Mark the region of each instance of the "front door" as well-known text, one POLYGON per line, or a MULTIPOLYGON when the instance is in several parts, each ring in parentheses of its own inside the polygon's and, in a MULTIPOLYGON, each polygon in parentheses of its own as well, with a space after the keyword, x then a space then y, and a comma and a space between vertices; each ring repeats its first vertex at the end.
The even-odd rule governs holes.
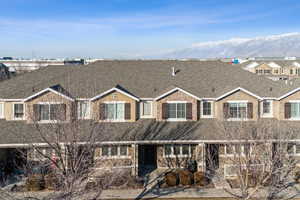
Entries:
POLYGON ((157 167, 157 147, 154 145, 139 145, 138 148, 138 157, 139 171, 139 175, 141 176, 150 172, 156 169, 157 167))
POLYGON ((217 144, 206 144, 206 170, 212 172, 218 169, 219 167, 219 145, 217 144))

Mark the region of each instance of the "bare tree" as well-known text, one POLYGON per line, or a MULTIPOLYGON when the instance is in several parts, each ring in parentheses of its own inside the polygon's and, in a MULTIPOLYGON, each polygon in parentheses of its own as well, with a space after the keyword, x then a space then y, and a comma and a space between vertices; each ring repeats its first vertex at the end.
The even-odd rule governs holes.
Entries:
MULTIPOLYGON (((233 183, 235 183, 235 189, 231 188, 223 188, 227 193, 238 199, 250 199, 258 196, 262 199, 289 198, 298 191, 290 191, 293 185, 293 176, 296 164, 299 162, 294 156, 287 151, 292 142, 295 138, 299 128, 287 123, 281 123, 277 121, 260 120, 256 122, 245 121, 233 122, 226 121, 218 122, 217 129, 219 136, 224 140, 224 144, 218 144, 219 155, 221 154, 220 160, 217 166, 210 168, 212 175, 220 179, 227 178, 233 183)), ((214 159, 208 151, 208 159, 211 167, 215 164, 214 159)))

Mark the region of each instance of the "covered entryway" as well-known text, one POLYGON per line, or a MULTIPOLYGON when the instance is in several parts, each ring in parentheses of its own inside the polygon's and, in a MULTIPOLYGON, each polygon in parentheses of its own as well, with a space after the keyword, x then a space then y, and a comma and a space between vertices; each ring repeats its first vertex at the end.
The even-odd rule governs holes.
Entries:
POLYGON ((138 171, 139 176, 142 176, 148 173, 149 173, 157 168, 157 146, 155 145, 139 145, 138 148, 138 165, 139 173, 138 171))
POLYGON ((206 144, 206 149, 205 153, 206 157, 205 159, 206 163, 206 171, 211 172, 213 172, 219 168, 219 145, 217 144, 206 144))

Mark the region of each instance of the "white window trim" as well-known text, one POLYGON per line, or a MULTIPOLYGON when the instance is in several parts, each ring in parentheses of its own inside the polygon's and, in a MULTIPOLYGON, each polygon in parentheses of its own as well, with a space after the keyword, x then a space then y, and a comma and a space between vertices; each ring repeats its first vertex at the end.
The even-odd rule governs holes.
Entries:
MULTIPOLYGON (((63 104, 65 103, 61 102, 39 102, 36 104, 41 105, 49 105, 49 116, 50 114, 50 105, 63 104)), ((60 121, 57 120, 39 120, 38 123, 56 123, 60 121)), ((50 116, 49 117, 50 119, 50 116)))
POLYGON ((102 148, 104 147, 101 147, 101 154, 98 158, 97 156, 96 159, 126 159, 130 158, 128 145, 123 145, 126 146, 126 155, 120 155, 121 151, 120 150, 122 145, 116 145, 117 147, 117 155, 111 156, 111 147, 113 146, 107 146, 108 148, 108 154, 110 155, 106 156, 103 156, 102 153, 102 148))
MULTIPOLYGON (((169 118, 165 120, 167 121, 187 121, 186 114, 186 113, 185 114, 185 118, 169 118)), ((185 105, 185 112, 186 112, 186 106, 188 102, 186 101, 168 101, 165 103, 169 104, 173 104, 184 103, 185 105)), ((176 116, 177 114, 177 105, 176 107, 176 116)))
POLYGON ((108 122, 125 122, 126 121, 125 118, 125 103, 127 102, 123 101, 105 101, 102 103, 107 104, 113 104, 122 103, 124 107, 124 118, 122 119, 106 119, 103 121, 108 122))
MULTIPOLYGON (((46 151, 47 149, 46 148, 42 149, 42 152, 41 152, 43 155, 40 155, 38 152, 36 149, 37 148, 34 148, 32 154, 33 152, 33 156, 32 156, 34 161, 44 161, 48 159, 43 156, 44 155, 46 155, 47 151, 46 151), (37 155, 39 155, 41 156, 41 159, 39 159, 37 155)), ((56 150, 52 149, 51 157, 54 157, 55 155, 55 151, 56 150)))
POLYGON ((25 115, 26 111, 25 104, 20 102, 20 103, 15 102, 15 103, 12 104, 12 111, 13 109, 12 115, 12 119, 15 120, 25 120, 25 115), (23 117, 21 118, 16 118, 15 115, 15 104, 23 104, 23 117))
POLYGON ((143 118, 153 118, 153 101, 145 100, 144 100, 140 102, 140 117, 143 118), (151 110, 151 114, 149 115, 144 115, 143 109, 144 111, 143 107, 143 103, 145 102, 149 102, 150 104, 151 110))
POLYGON ((289 155, 294 156, 300 156, 300 153, 297 153, 296 150, 296 145, 300 145, 300 144, 293 143, 293 152, 292 153, 288 153, 289 155))
MULTIPOLYGON (((286 120, 296 121, 299 121, 300 120, 300 116, 298 117, 292 117, 286 120)), ((300 100, 290 100, 287 102, 292 103, 299 103, 300 105, 300 100)))
POLYGON ((213 118, 214 116, 214 108, 213 110, 214 106, 214 101, 210 101, 204 100, 205 101, 201 101, 200 105, 201 103, 200 116, 202 118, 213 118), (205 102, 209 102, 211 105, 211 109, 210 107, 211 111, 211 114, 209 115, 204 115, 203 113, 204 109, 203 108, 203 103, 205 102))
MULTIPOLYGON (((244 118, 229 118, 226 120, 231 121, 248 121, 249 119, 247 118, 248 112, 248 108, 247 103, 250 101, 246 100, 240 100, 238 101, 228 101, 226 102, 230 104, 233 103, 246 103, 246 117, 244 118)), ((229 110, 227 111, 230 111, 230 106, 229 104, 229 110)))
POLYGON ((165 148, 165 146, 166 146, 169 144, 165 145, 163 147, 164 151, 163 149, 163 157, 168 158, 177 158, 175 157, 180 158, 180 157, 183 158, 187 158, 192 156, 192 145, 190 144, 170 144, 171 148, 171 153, 170 155, 166 155, 165 148), (189 154, 187 155, 183 155, 182 152, 183 146, 181 145, 189 145, 189 154), (180 154, 176 155, 174 153, 174 147, 175 145, 179 145, 180 147, 180 154))
POLYGON ((264 118, 272 118, 273 116, 273 100, 264 100, 260 102, 261 110, 261 117, 264 118), (266 102, 270 102, 270 113, 268 113, 264 114, 263 111, 264 107, 263 109, 263 103, 266 102))
POLYGON ((91 101, 85 100, 79 100, 81 101, 77 101, 77 113, 78 119, 91 119, 91 101), (87 113, 85 117, 79 117, 80 115, 79 116, 80 111, 79 108, 81 107, 78 105, 84 102, 87 103, 87 111, 86 111, 87 113))
POLYGON ((3 107, 1 108, 2 112, 2 114, 0 111, 0 119, 4 119, 5 118, 5 114, 3 113, 5 113, 4 108, 4 102, 0 102, 0 107, 3 107))
MULTIPOLYGON (((234 157, 232 156, 238 155, 236 156, 242 155, 240 156, 245 156, 245 147, 244 145, 246 144, 225 144, 224 147, 224 155, 227 156, 234 157), (232 154, 227 153, 227 145, 232 145, 233 153, 230 153, 232 154), (236 146, 234 145, 240 145, 241 147, 241 152, 239 153, 236 152, 236 148, 235 148, 236 146)), ((253 149, 251 143, 250 146, 250 156, 252 153, 253 149)))

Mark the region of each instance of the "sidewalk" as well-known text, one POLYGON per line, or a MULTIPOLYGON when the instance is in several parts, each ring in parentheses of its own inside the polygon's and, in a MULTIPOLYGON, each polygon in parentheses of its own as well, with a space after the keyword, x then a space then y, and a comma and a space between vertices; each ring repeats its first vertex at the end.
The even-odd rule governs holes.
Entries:
POLYGON ((142 189, 134 190, 107 190, 103 191, 99 199, 143 199, 153 198, 170 199, 179 199, 200 198, 218 198, 223 199, 231 196, 221 189, 215 189, 181 188, 173 188, 171 189, 162 189, 156 190, 158 189, 149 190, 147 191, 142 189))

